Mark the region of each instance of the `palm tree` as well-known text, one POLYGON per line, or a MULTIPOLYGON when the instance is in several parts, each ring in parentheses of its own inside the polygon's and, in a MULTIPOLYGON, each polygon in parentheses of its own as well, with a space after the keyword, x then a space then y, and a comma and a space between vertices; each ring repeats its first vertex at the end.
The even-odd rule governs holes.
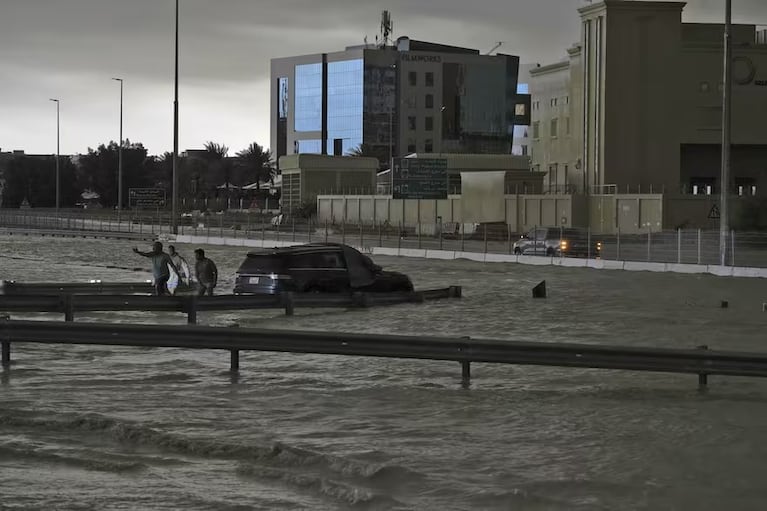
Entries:
POLYGON ((225 185, 230 184, 231 178, 231 165, 228 165, 226 160, 229 149, 227 146, 210 141, 204 144, 205 152, 203 156, 208 165, 208 172, 213 176, 214 182, 223 179, 225 185))
POLYGON ((348 151, 347 155, 355 157, 377 157, 374 150, 370 145, 365 143, 361 143, 361 144, 348 151))
POLYGON ((252 177, 255 181, 258 189, 260 189, 260 181, 273 181, 276 171, 272 155, 270 150, 264 148, 254 141, 245 149, 236 154, 238 161, 238 166, 244 170, 247 176, 252 177))

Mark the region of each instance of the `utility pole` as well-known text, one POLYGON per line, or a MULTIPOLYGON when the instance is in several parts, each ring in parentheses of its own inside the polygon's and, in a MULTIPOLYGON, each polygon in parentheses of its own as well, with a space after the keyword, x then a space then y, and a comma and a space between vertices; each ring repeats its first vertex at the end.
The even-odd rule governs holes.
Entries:
POLYGON ((60 112, 59 108, 60 104, 59 99, 50 98, 50 101, 56 102, 56 111, 57 115, 56 130, 57 143, 56 158, 56 174, 55 179, 56 183, 55 202, 56 217, 58 218, 60 205, 60 112))
POLYGON ((118 186, 117 209, 118 211, 122 209, 123 185, 123 79, 119 78, 111 78, 120 83, 120 114, 119 137, 120 141, 118 151, 118 186))
POLYGON ((731 90, 732 86, 731 67, 732 58, 731 37, 731 27, 732 19, 731 0, 726 0, 723 51, 724 55, 722 101, 722 132, 720 194, 720 231, 719 262, 722 267, 727 263, 727 237, 729 228, 728 221, 728 203, 729 179, 731 159, 730 155, 731 137, 731 90))
POLYGON ((178 39, 178 19, 179 1, 175 0, 175 67, 174 90, 174 130, 172 168, 172 201, 171 224, 171 231, 174 235, 178 233, 177 212, 177 183, 178 137, 178 39))

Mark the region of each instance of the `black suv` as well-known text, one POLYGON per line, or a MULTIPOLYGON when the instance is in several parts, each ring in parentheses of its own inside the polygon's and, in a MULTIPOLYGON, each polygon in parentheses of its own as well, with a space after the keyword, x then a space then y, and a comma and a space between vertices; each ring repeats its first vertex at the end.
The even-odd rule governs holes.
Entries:
POLYGON ((353 248, 342 244, 324 243, 317 243, 249 252, 236 273, 234 294, 277 294, 284 291, 305 292, 346 292, 357 291, 380 292, 413 291, 413 285, 408 276, 397 272, 384 271, 369 258, 353 248))

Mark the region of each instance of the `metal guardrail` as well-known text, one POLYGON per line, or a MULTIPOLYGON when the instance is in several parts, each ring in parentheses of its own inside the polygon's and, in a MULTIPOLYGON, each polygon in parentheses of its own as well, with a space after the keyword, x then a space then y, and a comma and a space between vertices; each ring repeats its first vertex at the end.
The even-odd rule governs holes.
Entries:
POLYGON ((151 233, 119 232, 106 230, 80 229, 42 229, 34 227, 27 228, 5 227, 0 227, 0 233, 12 235, 24 235, 62 237, 118 239, 140 241, 152 241, 156 239, 158 235, 151 233))
MULTIPOLYGON (((64 314, 66 321, 73 321, 75 312, 92 311, 132 311, 181 312, 186 313, 188 324, 196 324, 198 311, 242 310, 255 309, 284 309, 286 315, 293 315, 295 308, 342 308, 365 307, 461 297, 462 291, 460 285, 446 288, 409 292, 385 293, 319 294, 315 293, 283 293, 279 295, 247 295, 185 296, 113 295, 110 294, 96 295, 66 293, 46 295, 38 295, 25 293, 17 295, 0 295, 0 311, 9 312, 51 312, 64 314)), ((56 286, 56 284, 41 284, 39 289, 45 289, 45 286, 56 286)))
POLYGON ((0 281, 0 295, 30 295, 85 294, 150 294, 155 291, 151 281, 141 282, 105 282, 97 281, 85 283, 30 283, 11 281, 0 281))
POLYGON ((767 354, 718 351, 700 349, 678 349, 608 346, 562 343, 526 342, 489 339, 453 338, 426 336, 404 336, 268 329, 190 326, 144 325, 5 320, 0 320, 0 342, 2 346, 2 364, 11 364, 11 343, 43 343, 229 350, 231 355, 231 371, 239 371, 239 350, 245 350, 454 361, 462 364, 462 376, 465 383, 470 381, 470 362, 610 369, 695 374, 701 387, 706 385, 708 375, 767 377, 767 354))

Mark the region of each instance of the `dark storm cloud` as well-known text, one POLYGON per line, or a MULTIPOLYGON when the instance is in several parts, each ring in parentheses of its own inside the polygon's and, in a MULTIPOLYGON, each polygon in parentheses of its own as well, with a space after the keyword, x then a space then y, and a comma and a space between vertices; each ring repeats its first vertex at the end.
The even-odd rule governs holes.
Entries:
MULTIPOLYGON (((565 49, 580 38, 577 8, 587 3, 579 0, 388 0, 384 3, 355 0, 180 0, 181 147, 197 146, 212 138, 238 149, 254 139, 268 144, 268 82, 270 57, 336 51, 350 45, 375 42, 382 8, 392 12, 394 34, 488 50, 498 41, 505 42, 498 51, 520 55, 525 62, 548 62, 564 57, 565 49)), ((45 152, 49 147, 50 122, 49 97, 62 97, 62 107, 67 113, 68 129, 62 139, 62 149, 72 153, 108 141, 115 119, 113 75, 126 78, 126 118, 132 139, 144 141, 153 153, 168 150, 171 140, 170 105, 172 101, 174 14, 174 0, 1 0, 0 17, 0 147, 45 152)), ((685 21, 720 21, 725 0, 691 0, 685 10, 685 21)), ((767 24, 764 0, 736 0, 735 21, 767 24)))

